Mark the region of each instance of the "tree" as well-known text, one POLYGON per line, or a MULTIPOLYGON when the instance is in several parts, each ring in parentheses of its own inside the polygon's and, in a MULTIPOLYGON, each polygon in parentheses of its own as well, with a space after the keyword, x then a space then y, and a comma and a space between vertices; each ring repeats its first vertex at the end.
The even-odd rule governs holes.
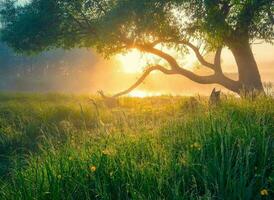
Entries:
POLYGON ((267 42, 272 42, 274 37, 273 19, 274 5, 273 0, 76 0, 32 0, 29 4, 22 6, 16 6, 12 1, 8 0, 2 12, 4 26, 2 39, 19 52, 33 53, 54 48, 63 48, 68 49, 76 47, 82 47, 93 48, 107 57, 119 53, 135 48, 143 52, 155 55, 167 62, 168 66, 158 64, 148 67, 138 81, 128 89, 115 95, 115 97, 126 94, 138 86, 153 71, 158 70, 165 74, 180 74, 200 84, 219 84, 239 94, 242 90, 263 92, 263 87, 257 65, 252 52, 251 45, 255 40, 261 39, 267 42), (198 75, 180 66, 179 62, 171 55, 164 51, 162 47, 176 48, 180 54, 188 53, 189 49, 193 51, 202 65, 213 71, 211 75, 204 76, 198 75), (221 65, 221 52, 224 47, 228 47, 232 51, 237 64, 239 75, 239 81, 232 80, 223 73, 221 65), (211 52, 215 52, 215 58, 213 63, 207 61, 201 52, 201 47, 211 52))

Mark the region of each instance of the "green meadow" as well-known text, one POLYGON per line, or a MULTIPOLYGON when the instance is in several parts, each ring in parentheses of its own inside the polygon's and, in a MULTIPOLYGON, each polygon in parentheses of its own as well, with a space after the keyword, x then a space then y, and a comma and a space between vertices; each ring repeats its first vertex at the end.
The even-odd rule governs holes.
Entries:
POLYGON ((158 199, 184 200, 220 199, 235 200, 274 199, 274 100, 270 97, 259 97, 255 100, 230 97, 223 97, 221 103, 215 106, 209 106, 207 97, 196 97, 197 101, 187 97, 174 97, 170 96, 139 98, 124 97, 119 99, 119 107, 111 109, 107 108, 99 97, 94 96, 91 102, 89 95, 41 94, 0 94, 0 200, 22 200, 54 200, 91 199, 114 200, 123 199, 127 200, 158 199))

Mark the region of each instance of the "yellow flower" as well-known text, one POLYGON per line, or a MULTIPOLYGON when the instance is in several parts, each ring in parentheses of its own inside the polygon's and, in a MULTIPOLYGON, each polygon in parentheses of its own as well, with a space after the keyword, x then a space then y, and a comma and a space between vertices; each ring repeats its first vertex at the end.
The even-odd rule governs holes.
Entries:
POLYGON ((262 189, 260 192, 261 196, 268 196, 268 190, 266 189, 262 189))
POLYGON ((63 177, 60 175, 58 175, 57 178, 60 179, 63 177))
POLYGON ((200 148, 200 144, 196 142, 192 145, 196 148, 200 148))
POLYGON ((192 148, 198 149, 196 150, 201 150, 201 145, 198 143, 196 142, 192 144, 189 146, 192 148))
POLYGON ((115 149, 111 148, 107 148, 102 151, 103 155, 110 156, 112 156, 116 154, 117 152, 115 149))
POLYGON ((96 170, 96 166, 90 166, 90 170, 93 172, 97 171, 96 170))
POLYGON ((71 161, 73 158, 70 156, 68 159, 71 161))

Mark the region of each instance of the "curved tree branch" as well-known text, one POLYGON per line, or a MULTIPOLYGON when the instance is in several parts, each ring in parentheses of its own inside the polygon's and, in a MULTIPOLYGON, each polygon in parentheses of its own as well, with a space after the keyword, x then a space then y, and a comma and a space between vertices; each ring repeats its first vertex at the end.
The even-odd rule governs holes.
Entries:
POLYGON ((135 47, 142 51, 144 51, 158 56, 162 58, 167 61, 170 65, 172 69, 175 69, 180 68, 179 64, 177 62, 172 56, 158 49, 154 48, 150 46, 144 45, 135 45, 135 47))
POLYGON ((182 44, 187 46, 192 49, 196 56, 198 60, 202 65, 207 67, 215 71, 215 65, 211 63, 207 62, 201 54, 199 50, 199 48, 198 48, 194 45, 188 41, 179 41, 178 44, 182 44))
POLYGON ((117 98, 118 97, 129 93, 140 85, 152 71, 160 71, 165 74, 172 75, 179 74, 177 75, 182 75, 186 77, 191 80, 201 84, 213 84, 215 83, 220 84, 229 89, 235 92, 239 92, 238 87, 238 82, 230 79, 224 76, 222 75, 224 74, 219 75, 201 76, 197 75, 192 72, 189 71, 182 68, 175 70, 169 70, 159 65, 154 65, 156 66, 152 66, 145 70, 145 71, 141 77, 131 86, 127 89, 112 96, 113 98, 117 98))
POLYGON ((172 70, 169 70, 165 68, 164 67, 159 65, 154 65, 156 66, 152 66, 146 69, 142 76, 130 87, 127 89, 112 96, 115 98, 126 94, 127 94, 140 85, 152 71, 160 71, 165 74, 173 74, 177 73, 172 70))
POLYGON ((161 43, 160 40, 158 40, 152 43, 148 44, 137 44, 134 42, 127 39, 125 38, 127 37, 124 37, 120 39, 124 42, 125 42, 127 48, 135 48, 140 50, 141 51, 147 52, 153 54, 162 58, 168 62, 171 67, 171 69, 175 69, 180 68, 180 67, 176 60, 170 55, 156 48, 153 47, 156 45, 158 44, 156 43, 161 43))
POLYGON ((129 48, 136 48, 143 51, 156 55, 164 59, 170 64, 171 68, 170 70, 163 67, 159 65, 153 66, 148 68, 140 78, 128 89, 116 94, 112 97, 118 97, 126 94, 130 92, 141 84, 145 79, 152 71, 157 70, 162 72, 166 74, 175 74, 182 75, 191 80, 198 83, 203 84, 220 84, 228 89, 238 93, 239 91, 239 82, 228 78, 223 74, 221 67, 221 57, 222 47, 218 48, 215 55, 214 64, 206 62, 200 53, 198 48, 188 42, 180 42, 189 46, 195 51, 197 56, 199 60, 207 66, 214 70, 215 73, 213 75, 203 76, 198 75, 190 71, 180 67, 176 60, 170 55, 158 49, 157 49, 150 45, 142 45, 127 43, 129 48))
POLYGON ((216 51, 214 60, 214 64, 208 63, 199 52, 199 49, 189 42, 185 42, 181 41, 180 43, 183 43, 189 46, 190 45, 192 49, 196 51, 196 55, 199 60, 200 60, 201 64, 207 64, 205 65, 213 70, 214 70, 215 74, 207 76, 200 76, 192 72, 180 67, 176 60, 173 57, 166 53, 162 51, 152 47, 148 45, 134 45, 141 50, 151 53, 160 57, 164 59, 171 65, 172 69, 173 70, 178 74, 182 75, 190 79, 191 80, 201 84, 213 84, 215 83, 220 84, 229 89, 235 92, 239 92, 238 90, 239 82, 228 78, 223 74, 221 66, 221 59, 222 47, 219 47, 216 51))
POLYGON ((217 79, 216 75, 212 74, 214 75, 202 76, 198 75, 194 73, 183 68, 180 68, 176 70, 177 74, 178 74, 182 75, 195 82, 202 84, 211 84, 218 83, 218 79, 217 79))
MULTIPOLYGON (((143 49, 144 50, 148 51, 155 54, 156 53, 161 57, 165 59, 166 59, 166 56, 162 56, 164 52, 161 51, 161 53, 157 52, 155 52, 159 49, 154 48, 157 44, 164 43, 173 42, 178 44, 185 45, 192 49, 192 50, 195 54, 198 60, 202 65, 211 69, 215 71, 220 72, 220 66, 221 66, 218 62, 216 67, 216 62, 213 64, 205 60, 205 59, 200 52, 198 47, 197 47, 190 42, 188 41, 183 40, 179 41, 167 40, 165 41, 157 40, 149 44, 141 46, 143 49)), ((217 58, 221 56, 221 54, 222 48, 218 48, 216 52, 216 54, 215 58, 217 58)), ((177 67, 179 67, 179 66, 175 60, 175 62, 173 61, 174 64, 176 62, 177 67)), ((168 59, 171 60, 170 58, 168 59)), ((168 56, 170 57, 172 56, 168 56)))
POLYGON ((171 66, 174 69, 180 68, 180 67, 176 60, 170 55, 156 48, 154 48, 156 44, 173 42, 179 44, 186 45, 191 48, 194 52, 197 58, 201 64, 215 71, 215 65, 206 61, 199 51, 199 48, 198 48, 188 41, 181 41, 165 40, 166 41, 157 40, 151 43, 143 45, 139 44, 137 44, 127 39, 123 38, 123 40, 127 45, 130 48, 136 48, 142 51, 148 52, 158 56, 166 60, 171 66))

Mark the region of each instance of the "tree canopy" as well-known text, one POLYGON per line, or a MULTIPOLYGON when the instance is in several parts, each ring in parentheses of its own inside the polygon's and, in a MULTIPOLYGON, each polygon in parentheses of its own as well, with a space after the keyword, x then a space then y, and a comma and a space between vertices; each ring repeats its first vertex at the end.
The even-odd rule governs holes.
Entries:
POLYGON ((128 42, 141 44, 148 43, 152 43, 156 41, 172 40, 176 41, 181 40, 197 39, 205 41, 213 47, 217 45, 237 40, 239 36, 250 40, 261 39, 271 42, 274 36, 273 22, 274 4, 272 0, 207 0, 203 1, 199 0, 92 0, 32 0, 29 4, 22 6, 15 6, 13 1, 8 0, 5 4, 5 8, 2 10, 3 22, 5 26, 3 40, 7 42, 18 51, 41 51, 45 49, 59 47, 65 48, 80 47, 93 47, 106 54, 111 54, 123 51, 128 42))

